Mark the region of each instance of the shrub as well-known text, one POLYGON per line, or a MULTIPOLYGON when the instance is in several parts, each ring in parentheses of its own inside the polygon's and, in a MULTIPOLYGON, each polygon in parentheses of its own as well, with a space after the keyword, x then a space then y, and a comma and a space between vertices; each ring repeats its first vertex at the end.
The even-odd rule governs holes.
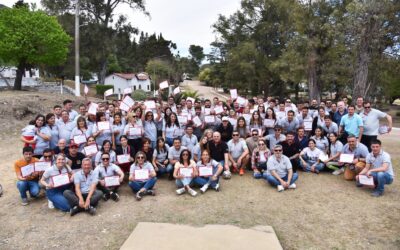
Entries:
POLYGON ((131 95, 133 100, 138 101, 142 101, 146 100, 147 96, 148 97, 147 93, 143 90, 139 90, 141 89, 137 90, 134 90, 131 95))
POLYGON ((103 96, 105 91, 109 89, 113 88, 113 85, 102 85, 98 84, 97 86, 96 84, 96 94, 102 96, 103 96))

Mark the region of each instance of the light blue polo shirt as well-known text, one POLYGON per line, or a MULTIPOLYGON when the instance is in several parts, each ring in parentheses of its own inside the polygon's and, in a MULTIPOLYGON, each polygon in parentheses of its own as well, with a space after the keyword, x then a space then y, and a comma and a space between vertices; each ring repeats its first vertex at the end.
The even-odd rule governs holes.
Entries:
POLYGON ((74 184, 80 184, 80 189, 82 194, 86 194, 89 193, 91 185, 94 184, 96 184, 97 186, 98 180, 98 179, 95 172, 92 169, 87 176, 85 174, 82 169, 74 174, 74 184))
POLYGON ((371 111, 367 114, 364 112, 359 115, 361 116, 364 126, 363 136, 364 135, 373 136, 377 136, 379 132, 379 120, 386 117, 388 115, 387 114, 376 109, 371 109, 371 111))
POLYGON ((354 115, 350 117, 349 114, 347 114, 343 116, 340 123, 340 126, 343 126, 344 129, 348 134, 352 134, 358 137, 360 132, 359 126, 363 126, 363 121, 361 117, 359 115, 355 114, 354 115))
POLYGON ((391 162, 391 158, 389 154, 388 153, 381 150, 379 154, 376 156, 374 156, 374 154, 372 152, 367 155, 366 162, 367 164, 371 164, 371 169, 381 168, 383 163, 387 163, 388 164, 388 168, 387 171, 384 172, 387 173, 393 177, 394 175, 393 167, 391 162))
POLYGON ((368 149, 364 144, 358 142, 354 151, 351 151, 351 150, 348 143, 343 146, 342 153, 347 154, 354 154, 354 158, 367 158, 365 157, 369 154, 368 149))

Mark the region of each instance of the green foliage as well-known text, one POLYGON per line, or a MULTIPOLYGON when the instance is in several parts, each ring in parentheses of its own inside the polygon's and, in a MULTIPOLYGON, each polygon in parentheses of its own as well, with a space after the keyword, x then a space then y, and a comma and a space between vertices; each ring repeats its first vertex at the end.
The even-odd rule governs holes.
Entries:
POLYGON ((144 90, 136 90, 132 92, 132 99, 136 101, 142 101, 147 100, 145 99, 149 96, 148 95, 144 90))
POLYGON ((196 63, 199 66, 204 58, 205 58, 205 55, 203 51, 203 47, 196 45, 190 45, 189 50, 189 52, 192 58, 196 63))
POLYGON ((158 84, 163 81, 170 78, 174 71, 173 67, 169 61, 162 60, 158 59, 154 59, 148 61, 145 69, 147 73, 149 73, 153 82, 156 82, 156 89, 158 89, 158 84))
POLYGON ((102 96, 103 96, 105 91, 109 89, 113 88, 113 85, 96 85, 96 94, 102 96))

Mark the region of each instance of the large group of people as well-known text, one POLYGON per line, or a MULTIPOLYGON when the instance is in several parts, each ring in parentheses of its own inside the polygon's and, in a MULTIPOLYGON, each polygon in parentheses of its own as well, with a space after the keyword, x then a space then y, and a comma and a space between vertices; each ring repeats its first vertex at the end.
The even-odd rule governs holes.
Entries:
POLYGON ((280 101, 270 97, 266 98, 258 97, 247 99, 240 97, 230 98, 224 102, 215 97, 211 100, 198 100, 191 98, 176 100, 171 95, 166 102, 157 97, 141 102, 132 100, 130 95, 124 95, 121 100, 106 101, 98 103, 89 102, 79 105, 79 111, 74 111, 72 100, 65 100, 62 105, 56 105, 51 112, 45 115, 40 114, 22 130, 21 139, 24 144, 22 149, 23 157, 15 162, 17 185, 23 206, 28 204, 28 192, 31 199, 37 198, 41 190, 45 190, 49 208, 56 208, 74 215, 83 210, 93 215, 100 200, 120 201, 119 188, 126 181, 139 202, 146 195, 156 196, 154 188, 158 179, 175 180, 177 196, 187 193, 193 197, 210 189, 220 191, 220 178, 230 179, 233 173, 243 176, 249 170, 255 179, 263 179, 280 192, 289 189, 295 189, 300 170, 317 174, 323 171, 329 171, 336 175, 343 174, 345 180, 355 180, 358 187, 367 186, 373 189, 372 195, 377 197, 383 195, 385 185, 392 183, 394 174, 389 154, 383 150, 377 136, 381 133, 390 133, 393 121, 389 115, 371 107, 371 102, 357 98, 356 105, 348 104, 346 98, 335 103, 329 100, 319 103, 315 100, 295 105, 290 99, 280 101), (379 119, 387 119, 388 126, 380 126, 379 119))

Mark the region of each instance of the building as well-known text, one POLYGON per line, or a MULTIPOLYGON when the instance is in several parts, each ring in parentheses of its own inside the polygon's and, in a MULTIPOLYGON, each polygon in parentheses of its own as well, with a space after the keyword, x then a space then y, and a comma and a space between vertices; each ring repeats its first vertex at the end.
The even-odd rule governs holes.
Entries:
POLYGON ((147 92, 151 91, 151 83, 149 75, 147 73, 141 72, 143 73, 114 73, 110 75, 105 78, 105 84, 114 86, 114 93, 117 94, 119 93, 122 94, 125 88, 130 88, 133 90, 137 90, 139 89, 143 90, 147 92))
MULTIPOLYGON (((0 87, 4 87, 8 85, 13 86, 16 77, 17 71, 17 67, 11 66, 12 67, 0 66, 0 87)), ((37 85, 40 77, 40 73, 38 69, 33 68, 24 72, 22 80, 22 86, 32 86, 37 85)))

